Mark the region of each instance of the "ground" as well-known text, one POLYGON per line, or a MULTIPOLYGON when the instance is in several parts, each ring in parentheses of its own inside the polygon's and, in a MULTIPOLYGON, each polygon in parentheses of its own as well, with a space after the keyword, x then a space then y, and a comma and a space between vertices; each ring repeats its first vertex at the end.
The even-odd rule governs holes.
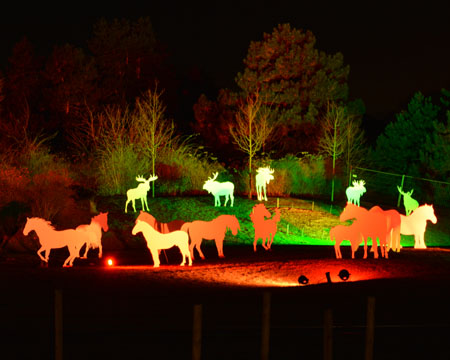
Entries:
MULTIPOLYGON (((450 249, 446 246, 434 246, 421 250, 405 247, 398 253, 390 253, 389 259, 362 258, 362 247, 356 254, 356 259, 350 259, 350 247, 342 246, 343 259, 335 259, 333 246, 304 245, 299 241, 308 241, 300 232, 321 234, 338 219, 334 211, 310 202, 302 208, 292 199, 292 205, 284 204, 279 242, 275 240, 271 250, 266 252, 258 242, 257 253, 253 251, 251 236, 247 241, 238 241, 228 233, 224 247, 225 259, 218 258, 214 244, 206 240, 202 246, 206 259, 194 261, 193 266, 180 267, 181 256, 175 247, 161 254, 161 267, 155 270, 143 240, 131 236, 125 241, 118 240, 127 221, 131 222, 136 215, 111 212, 110 235, 104 239, 112 245, 104 251, 104 258, 99 260, 94 252, 85 260, 77 259, 72 268, 60 268, 65 256, 64 250, 54 251, 49 267, 43 267, 34 252, 9 252, 3 254, 0 264, 0 281, 3 291, 0 300, 0 315, 2 319, 1 347, 6 358, 52 358, 54 345, 54 291, 61 291, 63 299, 64 337, 64 359, 182 358, 191 358, 193 306, 202 304, 202 359, 260 359, 262 298, 270 293, 270 354, 272 359, 323 358, 323 322, 325 310, 330 309, 333 315, 333 359, 358 359, 364 357, 368 298, 375 298, 375 359, 450 359, 450 351, 446 345, 450 334, 450 249), (341 280, 337 274, 344 268, 351 274, 348 281, 341 280), (301 274, 309 279, 308 285, 300 285, 297 280, 301 274), (115 266, 107 267, 104 262, 108 258, 115 259, 115 266)), ((216 213, 234 211, 243 214, 252 208, 250 203, 246 209, 213 209, 216 213)), ((243 237, 249 237, 251 223, 242 222, 243 237)), ((193 199, 202 215, 200 204, 208 203, 209 198, 193 199)), ((188 211, 177 207, 173 219, 188 211)), ((108 201, 98 203, 99 211, 105 211, 108 201)), ((153 212, 158 213, 157 205, 153 202, 153 212)))

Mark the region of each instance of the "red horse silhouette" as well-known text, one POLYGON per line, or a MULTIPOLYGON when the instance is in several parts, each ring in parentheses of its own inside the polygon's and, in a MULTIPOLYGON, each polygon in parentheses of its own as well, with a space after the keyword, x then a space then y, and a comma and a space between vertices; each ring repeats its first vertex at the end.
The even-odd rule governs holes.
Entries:
POLYGON ((264 249, 269 250, 273 241, 275 235, 277 231, 277 224, 280 219, 280 209, 278 208, 275 209, 275 214, 272 219, 272 214, 268 211, 263 203, 261 203, 254 206, 250 215, 250 217, 253 223, 255 231, 254 246, 254 250, 256 253, 256 247, 257 241, 260 237, 262 240, 262 245, 264 249), (265 219, 267 217, 270 219, 265 219))

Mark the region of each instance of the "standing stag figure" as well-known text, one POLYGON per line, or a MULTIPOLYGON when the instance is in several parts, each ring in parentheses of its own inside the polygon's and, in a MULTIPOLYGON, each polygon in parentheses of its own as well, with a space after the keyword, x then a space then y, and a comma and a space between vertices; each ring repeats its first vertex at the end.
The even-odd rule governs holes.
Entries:
POLYGON ((411 214, 411 212, 412 212, 419 207, 419 205, 418 201, 412 198, 411 196, 414 190, 413 188, 411 191, 405 193, 398 185, 397 188, 400 194, 403 195, 403 201, 405 209, 406 214, 407 216, 411 214))
POLYGON ((234 184, 231 182, 219 182, 214 180, 218 177, 218 172, 214 173, 212 178, 208 178, 203 185, 203 189, 214 195, 215 206, 221 206, 220 200, 220 196, 226 196, 224 205, 225 207, 230 198, 230 206, 233 207, 234 201, 234 184))
POLYGON ((261 167, 257 169, 257 175, 255 176, 256 184, 257 197, 259 201, 263 200, 267 201, 266 189, 266 185, 269 184, 270 180, 274 180, 273 172, 274 174, 274 170, 269 167, 261 167), (264 191, 264 195, 263 197, 263 193, 264 191))
POLYGON ((127 190, 127 199, 125 207, 125 213, 127 213, 127 206, 131 200, 134 212, 136 212, 135 203, 135 199, 140 199, 143 210, 149 211, 147 200, 147 194, 150 188, 150 182, 155 180, 159 177, 154 175, 148 178, 150 179, 146 179, 141 176, 136 176, 136 180, 141 183, 135 188, 127 190))
POLYGON ((360 206, 360 198, 366 191, 365 185, 365 181, 363 180, 357 181, 355 180, 352 182, 353 186, 349 186, 346 190, 346 194, 348 203, 351 203, 360 206))

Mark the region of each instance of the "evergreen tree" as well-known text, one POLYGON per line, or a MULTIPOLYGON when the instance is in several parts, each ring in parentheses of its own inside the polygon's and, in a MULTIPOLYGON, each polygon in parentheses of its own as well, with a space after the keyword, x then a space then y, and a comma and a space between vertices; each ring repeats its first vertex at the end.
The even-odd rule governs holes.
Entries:
POLYGON ((429 160, 431 155, 440 150, 436 140, 436 136, 443 125, 438 120, 438 115, 440 110, 439 106, 433 104, 430 97, 426 97, 420 92, 416 92, 405 110, 396 115, 396 120, 388 124, 383 132, 377 139, 374 159, 379 168, 382 169, 412 176, 424 176, 423 172, 430 168, 429 160))
POLYGON ((327 102, 333 102, 338 103, 346 101, 348 96, 348 89, 347 80, 349 72, 349 66, 344 66, 342 53, 328 55, 315 48, 316 39, 312 32, 292 29, 289 24, 279 24, 271 34, 264 34, 262 41, 254 41, 250 44, 247 56, 244 61, 245 67, 244 72, 237 75, 236 82, 245 94, 250 94, 257 91, 272 104, 272 109, 276 112, 284 140, 284 148, 285 152, 297 153, 301 151, 313 152, 317 150, 317 146, 320 135, 320 120, 326 112, 327 102))

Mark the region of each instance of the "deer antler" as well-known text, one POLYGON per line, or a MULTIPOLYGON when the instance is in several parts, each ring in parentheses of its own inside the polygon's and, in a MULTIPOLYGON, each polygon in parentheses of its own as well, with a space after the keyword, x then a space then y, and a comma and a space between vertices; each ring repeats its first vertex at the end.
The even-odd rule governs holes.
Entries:
POLYGON ((397 188, 400 193, 400 194, 404 195, 404 193, 401 188, 397 185, 397 188))
POLYGON ((136 178, 137 181, 140 182, 144 182, 148 180, 146 179, 142 176, 142 175, 138 175, 136 178))
POLYGON ((214 181, 218 176, 218 172, 214 173, 213 172, 213 177, 212 178, 208 178, 208 180, 214 181))

